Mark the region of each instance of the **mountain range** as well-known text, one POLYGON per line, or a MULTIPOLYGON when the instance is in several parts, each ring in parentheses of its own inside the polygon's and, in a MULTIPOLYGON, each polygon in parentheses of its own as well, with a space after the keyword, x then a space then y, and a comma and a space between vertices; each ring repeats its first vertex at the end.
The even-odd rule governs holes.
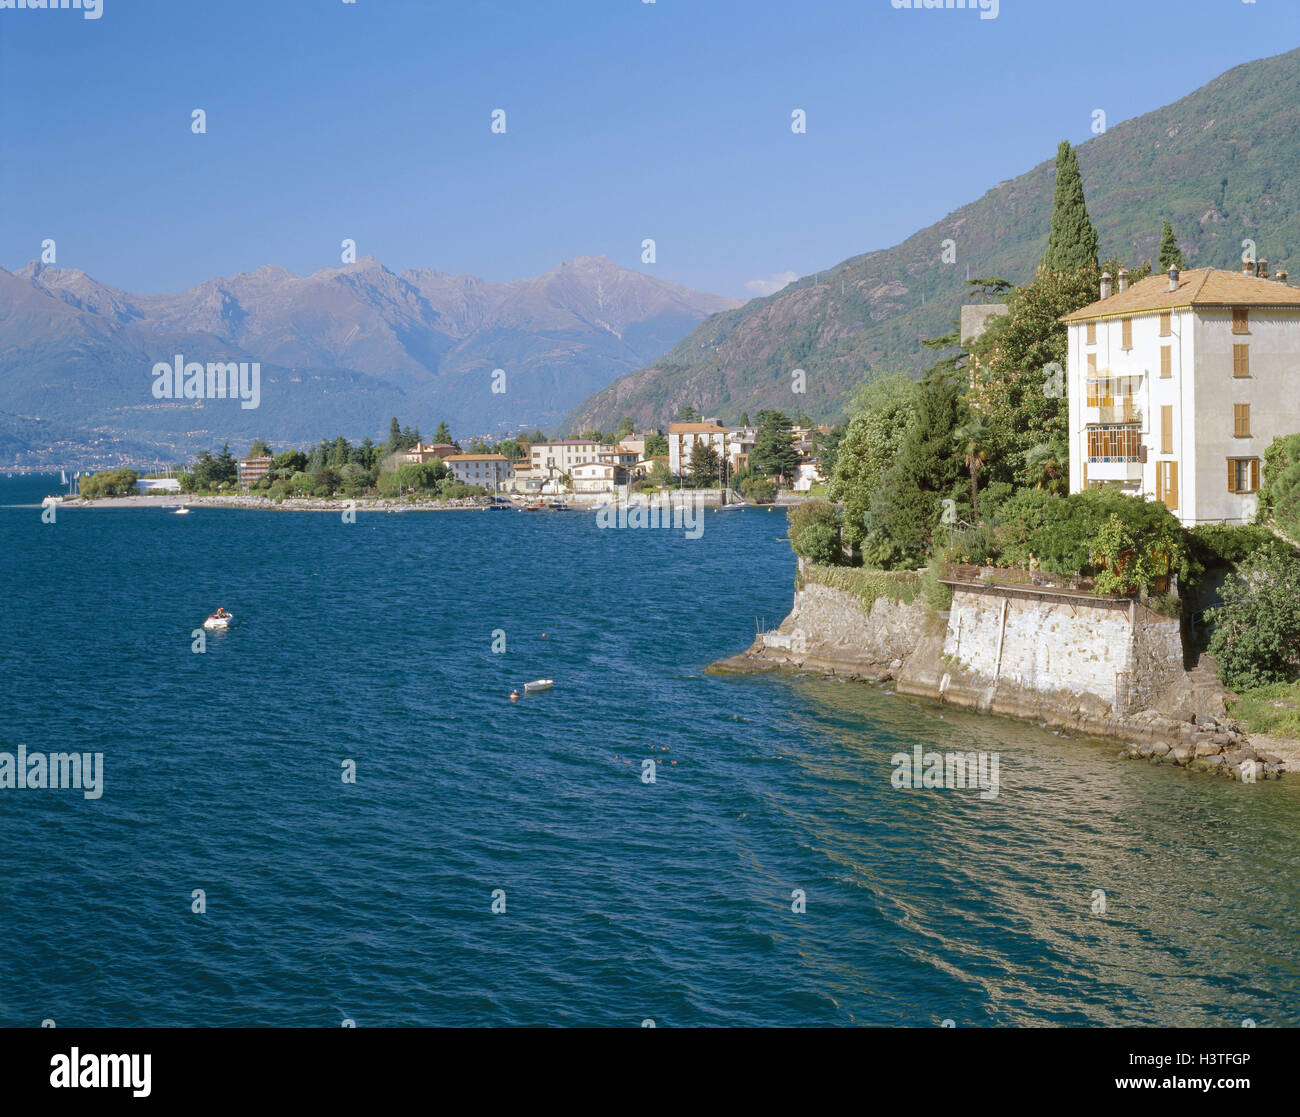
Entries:
POLYGON ((126 460, 178 460, 227 440, 301 444, 336 435, 385 437, 391 416, 429 431, 443 419, 460 435, 552 426, 583 397, 662 354, 706 316, 740 304, 620 268, 604 257, 573 259, 540 276, 500 284, 423 268, 395 273, 365 256, 348 265, 301 276, 275 266, 208 281, 180 294, 136 295, 99 283, 80 270, 32 264, 13 273, 0 269, 0 461, 15 464, 104 464, 126 460), (156 399, 152 368, 179 355, 187 362, 260 362, 260 402, 254 410, 229 399, 156 399))
MULTIPOLYGON (((575 408, 563 425, 569 429, 606 428, 628 414, 644 425, 661 425, 686 405, 729 422, 767 407, 831 420, 845 415, 853 390, 883 369, 923 369, 940 357, 920 340, 950 334, 962 303, 972 300, 965 278, 999 276, 1020 284, 1031 279, 1046 246, 1053 198, 1054 164, 1049 159, 893 247, 857 256, 708 319, 650 366, 622 377, 575 408), (794 369, 804 369, 806 392, 792 392, 794 369)), ((1258 257, 1300 273, 1300 50, 1235 67, 1174 104, 1111 127, 1077 148, 1090 214, 1100 235, 1102 255, 1134 263, 1156 256, 1164 219, 1171 220, 1189 266, 1239 267, 1245 239, 1255 242, 1258 257)), ((915 173, 943 173, 940 163, 916 167, 915 173)), ((954 110, 953 128, 960 127, 960 110, 954 110)))

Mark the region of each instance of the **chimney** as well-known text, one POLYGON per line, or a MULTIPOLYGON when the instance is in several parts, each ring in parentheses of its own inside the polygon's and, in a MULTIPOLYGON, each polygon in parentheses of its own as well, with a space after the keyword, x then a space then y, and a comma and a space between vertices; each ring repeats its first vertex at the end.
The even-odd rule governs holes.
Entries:
POLYGON ((1103 300, 1110 298, 1112 293, 1112 278, 1109 272, 1104 272, 1101 277, 1100 288, 1100 298, 1103 300))
POLYGON ((1258 263, 1257 277, 1261 279, 1265 279, 1269 278, 1269 262, 1262 258, 1258 263))
POLYGON ((1252 260, 1243 261, 1242 272, 1244 275, 1253 276, 1256 274, 1256 263, 1252 260))
POLYGON ((1288 283, 1288 272, 1284 270, 1277 273, 1277 280, 1284 285, 1288 283))
POLYGON ((1121 267, 1118 272, 1118 291, 1121 293, 1127 291, 1129 285, 1128 278, 1128 272, 1126 268, 1121 267))
POLYGON ((1168 273, 1169 285, 1168 290, 1175 293, 1178 289, 1180 277, 1179 269, 1175 265, 1171 265, 1168 273))

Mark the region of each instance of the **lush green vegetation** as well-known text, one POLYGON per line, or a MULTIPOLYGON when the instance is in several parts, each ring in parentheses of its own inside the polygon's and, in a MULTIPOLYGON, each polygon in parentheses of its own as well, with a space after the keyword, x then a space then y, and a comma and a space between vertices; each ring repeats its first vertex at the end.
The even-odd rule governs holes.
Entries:
POLYGON ((1300 682, 1274 684, 1241 690, 1238 701, 1229 703, 1229 713, 1244 726, 1249 733, 1261 733, 1300 739, 1300 682))
POLYGON ((789 520, 788 535, 794 552, 814 563, 827 566, 845 565, 846 556, 841 529, 841 513, 837 507, 824 501, 810 501, 794 507, 788 512, 789 520))
POLYGON ((886 571, 839 566, 822 566, 809 564, 804 567, 799 587, 811 583, 829 586, 852 594, 857 597, 864 612, 868 612, 877 598, 883 596, 895 602, 911 603, 922 589, 920 578, 915 571, 886 571))
POLYGON ((88 499, 96 499, 102 497, 133 495, 139 476, 136 470, 126 468, 102 471, 82 479, 79 484, 79 490, 82 497, 88 499))
POLYGON ((1256 553, 1247 558, 1221 587, 1222 606, 1211 610, 1210 617, 1213 629, 1208 649, 1219 664, 1222 681, 1236 691, 1296 680, 1300 670, 1300 556, 1293 551, 1285 557, 1270 553, 1256 553))

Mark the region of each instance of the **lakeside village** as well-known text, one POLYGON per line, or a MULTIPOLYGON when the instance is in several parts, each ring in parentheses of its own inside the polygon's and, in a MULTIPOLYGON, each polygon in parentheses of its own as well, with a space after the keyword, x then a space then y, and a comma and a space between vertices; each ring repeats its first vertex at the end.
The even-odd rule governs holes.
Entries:
POLYGON ((177 478, 137 478, 127 470, 88 478, 83 495, 168 486, 183 493, 242 486, 278 502, 300 493, 471 498, 541 500, 708 487, 757 503, 775 500, 782 485, 805 498, 790 511, 789 539, 799 560, 794 609, 783 624, 716 669, 810 668, 894 682, 898 691, 1131 742, 1131 756, 1248 779, 1280 774, 1285 761, 1254 741, 1291 742, 1300 764, 1300 393, 1300 291, 1248 246, 1240 270, 1188 266, 1166 219, 1155 273, 1149 260, 1129 269, 1117 257, 1101 260, 1074 149, 1060 144, 1048 247, 1031 281, 1020 287, 996 276, 969 280, 970 304, 955 309, 952 333, 925 341, 941 358, 919 378, 906 371, 866 373, 843 423, 831 429, 769 410, 733 429, 684 409, 664 433, 633 434, 630 418, 614 433, 548 443, 540 436, 458 450, 443 427, 429 444, 394 423, 389 445, 352 447, 340 439, 307 452, 203 455, 177 478))
POLYGON ((796 420, 778 411, 760 411, 757 425, 724 426, 717 418, 696 419, 693 407, 684 407, 665 433, 655 428, 636 434, 632 418, 625 418, 614 432, 588 431, 581 437, 549 441, 540 430, 492 443, 477 437, 462 449, 443 422, 430 442, 393 418, 387 443, 375 444, 369 437, 354 445, 341 436, 308 450, 293 449, 274 453, 264 440, 255 441, 246 457, 236 459, 226 445, 219 454, 204 451, 190 467, 142 475, 131 469, 106 470, 77 481, 81 501, 138 494, 157 496, 214 496, 238 494, 279 505, 344 498, 361 502, 377 499, 407 507, 516 507, 534 511, 598 506, 614 502, 647 502, 659 497, 698 504, 770 504, 826 494, 823 454, 833 455, 837 432, 802 415, 796 420))

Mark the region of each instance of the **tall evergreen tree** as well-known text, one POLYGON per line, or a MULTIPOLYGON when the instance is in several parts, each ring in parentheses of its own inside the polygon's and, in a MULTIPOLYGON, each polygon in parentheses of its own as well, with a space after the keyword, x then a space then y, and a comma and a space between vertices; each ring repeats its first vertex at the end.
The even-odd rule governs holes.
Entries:
POLYGON ((1097 267, 1099 238, 1087 212, 1082 180, 1076 153, 1068 141, 1062 141, 1058 148, 1053 212, 1048 247, 1041 266, 1050 271, 1072 271, 1078 267, 1097 267))
POLYGON ((440 421, 433 437, 433 444, 451 444, 453 441, 449 427, 445 421, 440 421))
POLYGON ((1170 221, 1165 220, 1163 224, 1163 233, 1158 258, 1159 265, 1163 273, 1167 272, 1172 266, 1182 270, 1185 266, 1184 257, 1177 243, 1173 227, 1170 221))

